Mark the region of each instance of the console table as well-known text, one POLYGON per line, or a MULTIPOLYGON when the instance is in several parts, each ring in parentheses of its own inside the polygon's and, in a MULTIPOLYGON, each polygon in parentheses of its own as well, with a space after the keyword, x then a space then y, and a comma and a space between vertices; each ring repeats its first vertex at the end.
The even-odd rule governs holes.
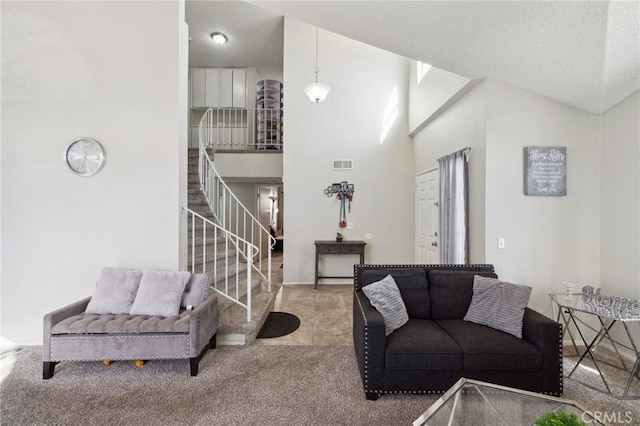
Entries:
POLYGON ((569 331, 574 347, 578 351, 573 336, 569 330, 570 322, 575 326, 579 336, 586 348, 576 364, 566 377, 570 378, 581 363, 585 360, 588 355, 596 369, 606 389, 600 389, 578 380, 574 380, 590 388, 607 394, 619 399, 639 399, 640 395, 630 395, 629 390, 634 379, 640 380, 640 344, 634 338, 634 334, 631 329, 632 326, 640 326, 640 317, 624 315, 602 309, 592 302, 588 303, 584 302, 581 293, 566 294, 558 293, 549 295, 552 302, 552 315, 554 315, 557 306, 557 314, 556 321, 565 323, 563 329, 569 331), (614 393, 606 379, 600 364, 605 364, 618 369, 627 371, 629 375, 624 391, 618 394, 614 393), (609 340, 620 361, 622 368, 597 359, 595 355, 595 348, 605 339, 609 340), (625 345, 613 339, 609 332, 615 323, 621 323, 629 340, 630 346, 625 345), (636 355, 633 367, 628 368, 618 349, 618 346, 626 348, 636 355), (599 330, 593 329, 586 323, 577 319, 577 314, 593 315, 599 320, 599 330), (586 333, 589 329, 596 332, 596 336, 589 342, 586 333))
POLYGON ((351 255, 358 254, 360 257, 360 265, 365 263, 365 258, 364 251, 366 243, 363 241, 344 241, 340 242, 336 241, 315 241, 315 274, 314 289, 317 288, 318 282, 319 279, 328 278, 353 278, 353 276, 323 276, 319 275, 319 260, 321 255, 351 255))

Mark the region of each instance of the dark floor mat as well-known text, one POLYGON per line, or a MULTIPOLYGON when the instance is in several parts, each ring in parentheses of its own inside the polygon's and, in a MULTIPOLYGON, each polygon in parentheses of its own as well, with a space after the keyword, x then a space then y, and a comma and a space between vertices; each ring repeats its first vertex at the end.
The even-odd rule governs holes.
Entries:
POLYGON ((300 321, 298 317, 292 314, 284 312, 270 312, 266 320, 256 338, 272 338, 284 336, 294 332, 300 325, 300 321))

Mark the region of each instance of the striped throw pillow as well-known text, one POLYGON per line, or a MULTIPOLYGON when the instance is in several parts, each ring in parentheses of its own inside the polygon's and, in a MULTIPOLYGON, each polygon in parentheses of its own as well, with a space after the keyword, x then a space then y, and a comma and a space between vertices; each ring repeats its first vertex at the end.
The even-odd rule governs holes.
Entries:
POLYGON ((522 339, 522 331, 524 311, 528 303, 532 289, 527 286, 514 284, 491 278, 483 277, 476 275, 474 279, 472 300, 464 320, 488 326, 516 336, 522 339))
POLYGON ((385 325, 385 335, 388 335, 406 323, 409 319, 406 308, 399 289, 395 281, 391 275, 387 275, 386 277, 379 281, 370 284, 363 287, 362 290, 370 302, 383 317, 385 325))

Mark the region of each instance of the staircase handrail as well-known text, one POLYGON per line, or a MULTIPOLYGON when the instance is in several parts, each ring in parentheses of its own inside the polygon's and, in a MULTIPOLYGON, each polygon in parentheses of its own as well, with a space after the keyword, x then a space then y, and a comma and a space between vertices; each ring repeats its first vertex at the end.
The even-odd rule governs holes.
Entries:
MULTIPOLYGON (((204 153, 204 157, 218 180, 233 198, 234 200, 252 220, 264 233, 266 233, 271 243, 270 247, 274 246, 276 242, 275 238, 271 234, 258 220, 244 205, 227 185, 226 183, 219 174, 207 152, 204 146, 200 143, 200 154, 204 153)), ((258 253, 254 254, 254 258, 255 257, 258 253)), ((209 204, 211 202, 208 200, 209 204)))
MULTIPOLYGON (((246 245, 252 247, 252 251, 258 251, 258 247, 254 244, 228 230, 216 223, 196 212, 192 210, 187 207, 183 207, 183 209, 202 220, 208 224, 218 229, 234 240, 241 242, 246 245)), ((244 253, 243 252, 243 257, 245 257, 245 260, 249 260, 244 253)))
MULTIPOLYGON (((258 249, 255 245, 235 234, 225 229, 216 223, 194 211, 186 207, 182 207, 186 214, 191 216, 191 272, 196 274, 196 218, 202 221, 202 243, 203 247, 202 258, 202 273, 207 273, 212 274, 212 283, 209 287, 234 303, 241 306, 246 309, 246 319, 249 323, 252 317, 251 298, 252 282, 251 271, 255 266, 252 261, 254 252, 258 249), (239 277, 236 273, 235 285, 229 286, 229 275, 225 273, 224 280, 224 291, 218 288, 217 272, 218 264, 218 258, 214 255, 213 261, 213 267, 210 272, 207 269, 206 246, 207 248, 207 225, 211 226, 214 231, 214 241, 217 243, 218 230, 224 236, 224 240, 228 247, 229 241, 235 248, 235 263, 237 271, 239 264, 239 258, 243 258, 246 262, 248 266, 246 272, 246 303, 241 302, 240 285, 239 277)), ((225 249, 225 270, 228 270, 228 250, 225 249)), ((214 247, 214 254, 217 250, 214 247)))
MULTIPOLYGON (((254 258, 258 256, 259 265, 251 264, 262 278, 266 280, 269 292, 271 289, 271 279, 272 275, 271 260, 271 249, 275 245, 276 241, 272 235, 246 207, 237 197, 222 178, 215 167, 212 160, 207 151, 208 147, 215 149, 212 143, 211 125, 213 121, 214 108, 208 108, 200 121, 198 128, 198 147, 199 145, 198 175, 201 189, 204 194, 210 208, 217 220, 221 222, 222 227, 235 235, 238 231, 238 206, 242 209, 243 218, 245 219, 243 233, 247 236, 246 221, 248 215, 251 226, 251 237, 252 241, 254 237, 253 227, 256 226, 258 233, 260 244, 252 244, 258 248, 253 254, 254 258), (223 206, 223 216, 221 221, 218 214, 220 210, 212 203, 216 200, 211 200, 209 192, 204 181, 209 175, 209 171, 213 174, 214 181, 218 183, 223 187, 225 196, 228 193, 236 204, 236 233, 227 228, 226 202, 223 206), (267 277, 263 274, 261 269, 262 259, 260 252, 262 248, 262 238, 265 235, 267 239, 267 277)), ((224 196, 222 200, 227 200, 224 196)))

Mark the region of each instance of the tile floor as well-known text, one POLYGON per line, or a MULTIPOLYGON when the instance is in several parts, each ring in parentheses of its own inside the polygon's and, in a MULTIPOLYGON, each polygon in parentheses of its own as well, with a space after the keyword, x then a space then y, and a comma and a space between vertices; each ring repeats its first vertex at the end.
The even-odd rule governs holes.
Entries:
MULTIPOLYGON (((293 333, 278 338, 262 339, 256 339, 254 344, 261 345, 303 345, 326 346, 352 346, 352 300, 353 284, 343 285, 320 284, 316 290, 312 285, 290 285, 282 286, 276 298, 273 311, 287 312, 296 315, 301 321, 300 327, 293 333)), ((273 284, 281 285, 282 281, 282 270, 281 266, 283 261, 282 253, 272 253, 273 284)))
POLYGON ((263 339, 256 339, 255 344, 260 345, 302 345, 325 346, 352 346, 352 297, 353 285, 320 285, 315 290, 312 285, 287 285, 282 287, 275 301, 274 311, 286 312, 296 315, 301 321, 300 327, 294 332, 288 335, 277 338, 263 339))

